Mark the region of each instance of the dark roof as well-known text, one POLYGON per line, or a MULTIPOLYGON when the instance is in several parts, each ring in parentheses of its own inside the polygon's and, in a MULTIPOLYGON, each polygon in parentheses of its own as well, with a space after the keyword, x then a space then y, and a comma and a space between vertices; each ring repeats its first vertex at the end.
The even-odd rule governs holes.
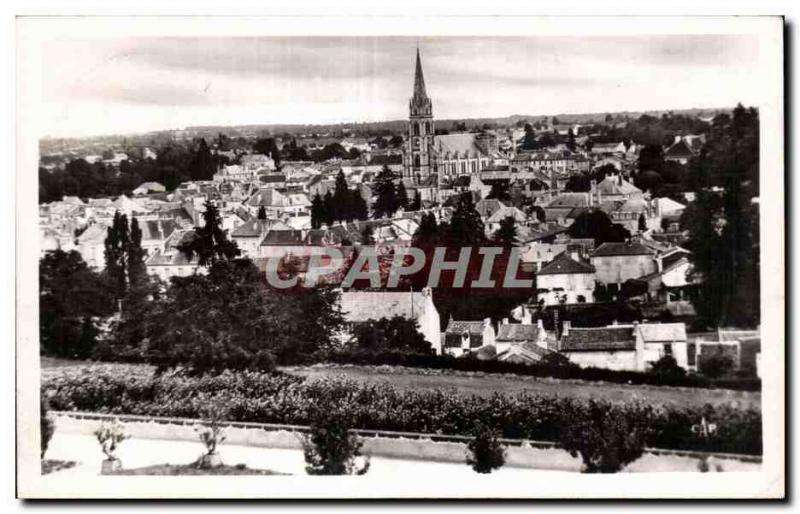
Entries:
POLYGON ((645 246, 639 243, 625 243, 607 242, 600 245, 592 254, 593 257, 608 256, 644 255, 651 255, 654 253, 645 246))
POLYGON ((253 218, 238 227, 232 232, 231 237, 259 237, 263 234, 262 225, 263 221, 253 218))
POLYGON ((561 339, 561 351, 597 351, 620 350, 633 350, 635 347, 635 339, 632 327, 626 327, 583 328, 571 328, 561 339))
POLYGON ((562 252, 551 261, 543 266, 541 270, 536 274, 541 275, 570 274, 587 274, 595 272, 595 267, 590 264, 572 259, 566 252, 562 252))
POLYGON ((271 246, 286 245, 295 246, 303 244, 302 232, 298 230, 270 230, 266 235, 261 243, 261 246, 271 246))
POLYGON ((483 321, 458 321, 450 320, 445 333, 456 334, 462 334, 466 332, 476 335, 481 335, 483 332, 483 321))
POLYGON ((534 341, 538 339, 538 326, 534 324, 507 324, 500 325, 496 338, 496 341, 506 341, 517 342, 534 341))

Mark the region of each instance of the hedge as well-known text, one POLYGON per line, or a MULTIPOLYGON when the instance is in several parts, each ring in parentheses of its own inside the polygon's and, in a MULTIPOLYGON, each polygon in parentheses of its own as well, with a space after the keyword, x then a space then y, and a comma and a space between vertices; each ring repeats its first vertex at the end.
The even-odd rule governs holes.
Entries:
MULTIPOLYGON (((82 370, 43 379, 43 390, 53 410, 197 418, 205 405, 212 400, 222 402, 230 408, 228 419, 235 421, 307 425, 314 406, 328 405, 346 409, 353 428, 461 435, 468 435, 478 421, 497 428, 504 437, 557 442, 560 428, 586 404, 586 400, 536 395, 524 392, 513 395, 497 393, 489 397, 469 396, 452 391, 434 390, 398 390, 389 383, 367 384, 341 378, 307 381, 287 375, 252 372, 225 372, 219 375, 195 377, 173 372, 154 377, 101 371, 82 370)), ((741 410, 728 406, 683 407, 669 404, 657 407, 651 421, 657 432, 650 446, 666 449, 695 450, 760 455, 762 451, 760 409, 741 410), (709 441, 698 440, 690 428, 702 418, 719 426, 718 433, 709 441)), ((640 415, 640 406, 623 402, 626 414, 633 416, 640 415)))
POLYGON ((375 352, 358 350, 328 354, 324 361, 340 364, 369 365, 383 365, 491 373, 508 373, 529 376, 629 384, 643 385, 725 389, 747 391, 761 391, 761 382, 759 378, 710 379, 701 375, 691 374, 683 376, 666 376, 643 372, 613 370, 604 368, 571 366, 553 366, 508 362, 493 360, 480 360, 473 358, 458 358, 447 355, 417 354, 398 352, 375 352))

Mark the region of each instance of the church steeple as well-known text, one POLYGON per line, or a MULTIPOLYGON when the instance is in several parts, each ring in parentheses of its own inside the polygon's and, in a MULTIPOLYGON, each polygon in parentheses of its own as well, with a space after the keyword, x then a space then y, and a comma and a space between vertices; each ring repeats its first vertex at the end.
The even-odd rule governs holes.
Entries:
POLYGON ((424 79, 419 50, 417 47, 416 60, 416 64, 413 95, 414 99, 427 99, 427 95, 425 87, 424 79))
POLYGON ((418 180, 428 177, 435 168, 435 164, 433 155, 434 139, 435 134, 432 107, 432 102, 426 91, 419 48, 417 48, 413 90, 412 96, 409 101, 409 118, 408 135, 404 160, 404 176, 418 180))

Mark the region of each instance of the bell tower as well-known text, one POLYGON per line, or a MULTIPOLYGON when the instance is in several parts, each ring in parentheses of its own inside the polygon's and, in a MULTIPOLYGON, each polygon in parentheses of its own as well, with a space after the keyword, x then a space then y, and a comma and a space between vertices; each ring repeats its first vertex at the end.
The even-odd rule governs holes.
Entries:
POLYGON ((434 124, 432 110, 432 103, 426 91, 419 50, 417 47, 413 94, 409 102, 409 125, 407 137, 404 167, 404 176, 418 180, 427 178, 434 169, 433 155, 434 135, 434 124))

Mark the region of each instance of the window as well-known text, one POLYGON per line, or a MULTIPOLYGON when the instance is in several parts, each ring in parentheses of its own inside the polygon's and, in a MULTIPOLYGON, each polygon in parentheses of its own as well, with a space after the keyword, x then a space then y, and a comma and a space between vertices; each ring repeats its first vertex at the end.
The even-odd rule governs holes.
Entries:
POLYGON ((672 356, 673 354, 672 348, 672 344, 664 344, 664 355, 667 356, 672 356))
POLYGON ((417 153, 414 157, 414 166, 416 167, 420 167, 420 157, 417 153))
POLYGON ((417 123, 413 123, 415 124, 412 124, 413 131, 413 135, 415 136, 419 136, 419 126, 417 123))

